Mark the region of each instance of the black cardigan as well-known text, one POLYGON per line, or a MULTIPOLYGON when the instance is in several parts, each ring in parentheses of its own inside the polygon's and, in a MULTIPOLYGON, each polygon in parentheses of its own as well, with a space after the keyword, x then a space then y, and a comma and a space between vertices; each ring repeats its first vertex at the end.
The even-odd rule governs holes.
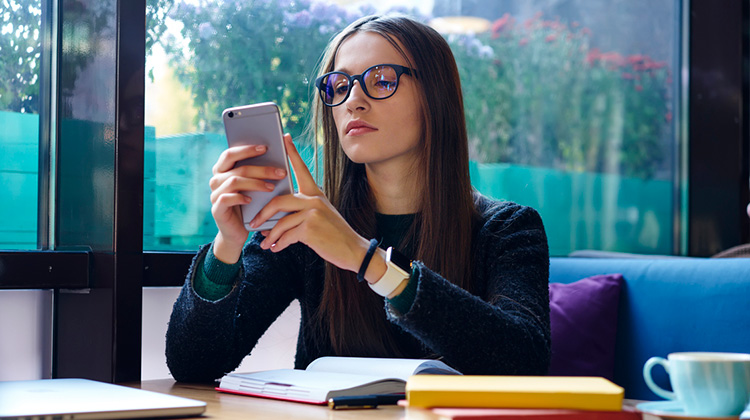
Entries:
MULTIPOLYGON (((385 302, 383 314, 389 320, 400 349, 405 356, 413 358, 437 357, 465 374, 546 375, 550 358, 550 331, 548 286, 549 268, 548 246, 541 218, 534 209, 509 202, 495 202, 479 196, 476 204, 481 217, 474 234, 472 246, 474 255, 472 270, 474 295, 458 287, 417 261, 418 283, 416 297, 409 311, 401 315, 385 302)), ((294 367, 303 369, 317 357, 334 354, 329 337, 309 333, 311 320, 320 303, 323 281, 324 261, 305 245, 296 244, 278 253, 263 250, 258 246, 263 236, 255 235, 244 248, 242 258, 243 266, 232 292, 218 301, 208 301, 195 294, 192 283, 196 263, 204 257, 208 247, 203 247, 196 256, 180 295, 174 305, 167 333, 166 352, 168 368, 177 381, 209 381, 220 377, 236 368, 266 330, 294 299, 298 299, 301 307, 301 321, 294 367)))

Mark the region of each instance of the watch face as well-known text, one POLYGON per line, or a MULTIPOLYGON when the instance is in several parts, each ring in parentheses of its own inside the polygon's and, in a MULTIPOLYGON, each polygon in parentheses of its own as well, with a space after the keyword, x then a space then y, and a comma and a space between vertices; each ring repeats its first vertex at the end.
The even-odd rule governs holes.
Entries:
POLYGON ((394 248, 390 247, 387 251, 387 257, 386 255, 387 260, 391 262, 400 268, 407 273, 411 273, 411 260, 406 257, 394 248))

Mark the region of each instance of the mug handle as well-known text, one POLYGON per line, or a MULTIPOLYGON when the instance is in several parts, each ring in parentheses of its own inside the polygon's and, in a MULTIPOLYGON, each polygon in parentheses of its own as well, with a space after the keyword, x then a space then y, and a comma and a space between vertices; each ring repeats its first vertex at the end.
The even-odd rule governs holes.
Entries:
POLYGON ((651 376, 651 371, 654 366, 658 364, 663 366, 668 375, 670 373, 668 361, 661 357, 650 357, 645 364, 643 370, 643 376, 647 385, 654 393, 663 398, 669 400, 675 400, 676 396, 674 392, 667 391, 657 385, 653 380, 651 376))

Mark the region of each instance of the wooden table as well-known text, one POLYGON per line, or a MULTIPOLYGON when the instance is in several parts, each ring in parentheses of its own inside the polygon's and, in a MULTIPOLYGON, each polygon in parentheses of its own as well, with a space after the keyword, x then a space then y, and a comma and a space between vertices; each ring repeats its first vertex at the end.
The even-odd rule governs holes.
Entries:
MULTIPOLYGON (((224 419, 264 419, 268 420, 285 419, 349 420, 369 419, 374 420, 407 420, 405 408, 395 406, 381 406, 376 409, 346 410, 332 410, 325 406, 321 406, 222 393, 215 391, 210 384, 195 384, 177 383, 172 380, 152 380, 142 382, 136 385, 127 384, 141 389, 174 395, 206 402, 207 408, 204 414, 205 418, 224 419)), ((414 413, 412 409, 408 420, 436 420, 437 416, 427 412, 414 413)))
MULTIPOLYGON (((332 410, 325 406, 321 406, 230 394, 218 392, 209 384, 195 384, 177 383, 171 379, 144 381, 138 384, 127 384, 141 389, 169 394, 207 402, 207 408, 203 418, 248 420, 252 419, 277 420, 286 419, 351 420, 367 419, 372 420, 439 420, 437 416, 426 410, 418 409, 407 409, 397 406, 381 406, 376 409, 338 410, 332 410)), ((644 420, 658 419, 658 417, 643 415, 644 420)), ((626 404, 636 404, 631 400, 626 400, 626 404)))

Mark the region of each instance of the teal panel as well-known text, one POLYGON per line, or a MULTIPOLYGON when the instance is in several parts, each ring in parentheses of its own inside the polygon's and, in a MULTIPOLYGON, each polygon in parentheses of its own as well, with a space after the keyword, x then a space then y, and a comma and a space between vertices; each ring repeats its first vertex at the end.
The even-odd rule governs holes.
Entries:
POLYGON ((221 153, 226 147, 226 141, 223 135, 211 133, 197 133, 193 134, 156 138, 155 143, 155 172, 154 241, 152 245, 156 248, 160 245, 173 245, 171 249, 185 248, 194 249, 200 244, 212 239, 216 232, 216 228, 210 213, 210 195, 209 180, 211 176, 211 169, 221 153), (196 236, 200 238, 199 242, 193 244, 183 238, 196 236))
POLYGON ((114 124, 72 119, 62 119, 60 123, 60 134, 58 148, 58 189, 56 218, 57 244, 60 248, 70 247, 89 246, 95 251, 111 251, 114 245, 113 215, 114 211, 114 128, 114 124))
POLYGON ((155 242, 154 237, 154 230, 155 224, 154 220, 155 202, 155 174, 156 166, 155 147, 156 143, 155 132, 155 128, 150 126, 145 126, 144 131, 144 181, 143 212, 144 249, 154 249, 150 246, 155 242))
POLYGON ((36 249, 37 232, 38 170, 39 116, 35 114, 28 114, 0 111, 0 184, 2 191, 0 210, 0 249, 36 249))
POLYGON ((552 255, 566 255, 576 249, 590 249, 651 254, 671 254, 673 233, 672 216, 673 211, 671 182, 664 180, 629 178, 616 175, 579 172, 574 173, 545 168, 538 168, 507 164, 480 164, 471 161, 471 180, 477 190, 492 197, 516 202, 533 207, 539 210, 544 222, 552 255))
POLYGON ((0 171, 0 183, 3 187, 3 197, 10 197, 7 201, 3 200, 4 204, 0 206, 0 249, 31 249, 36 248, 37 216, 37 173, 30 174, 26 173, 12 173, 0 171))
MULTIPOLYGON (((144 185, 144 250, 195 250, 199 245, 212 241, 217 231, 210 210, 211 206, 209 180, 212 175, 211 169, 220 155, 227 147, 225 135, 215 133, 195 133, 155 138, 155 131, 147 126, 145 142, 144 185)), ((303 146, 298 151, 312 169, 313 155, 313 147, 303 146)))
POLYGON ((37 174, 39 165, 38 150, 39 150, 38 143, 31 144, 17 143, 7 143, 3 137, 0 141, 2 153, 0 157, 0 170, 7 172, 20 172, 37 174))
POLYGON ((31 114, 0 111, 0 127, 2 127, 0 134, 3 144, 24 144, 38 146, 38 142, 39 118, 38 114, 31 114))

